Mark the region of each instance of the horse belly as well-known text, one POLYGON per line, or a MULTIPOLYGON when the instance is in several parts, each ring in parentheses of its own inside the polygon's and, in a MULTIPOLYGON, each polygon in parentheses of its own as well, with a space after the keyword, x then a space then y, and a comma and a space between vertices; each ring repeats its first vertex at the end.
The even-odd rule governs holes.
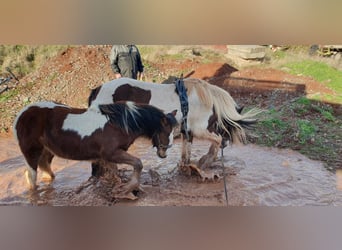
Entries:
POLYGON ((92 144, 85 141, 85 143, 79 136, 63 135, 66 133, 60 133, 56 136, 51 136, 45 135, 42 141, 45 147, 46 148, 55 155, 62 158, 66 159, 75 160, 90 160, 98 158, 98 154, 95 153, 99 151, 98 145, 95 143, 92 144))

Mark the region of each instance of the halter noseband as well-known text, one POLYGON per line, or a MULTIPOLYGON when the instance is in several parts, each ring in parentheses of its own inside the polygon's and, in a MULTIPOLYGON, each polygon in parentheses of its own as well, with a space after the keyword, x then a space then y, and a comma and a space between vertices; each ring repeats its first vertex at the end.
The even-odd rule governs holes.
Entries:
POLYGON ((159 134, 157 133, 155 133, 156 138, 157 140, 157 144, 158 142, 157 148, 163 149, 165 151, 173 146, 169 144, 170 145, 165 145, 160 142, 159 134))

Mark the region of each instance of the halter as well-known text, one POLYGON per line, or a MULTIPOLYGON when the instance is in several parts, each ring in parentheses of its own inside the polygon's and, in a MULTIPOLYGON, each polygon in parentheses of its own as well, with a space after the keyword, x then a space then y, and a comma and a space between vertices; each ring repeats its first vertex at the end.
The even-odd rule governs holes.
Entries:
POLYGON ((173 146, 169 144, 170 145, 165 145, 160 142, 159 134, 157 133, 153 134, 155 135, 158 143, 157 148, 163 149, 165 151, 170 148, 173 146))

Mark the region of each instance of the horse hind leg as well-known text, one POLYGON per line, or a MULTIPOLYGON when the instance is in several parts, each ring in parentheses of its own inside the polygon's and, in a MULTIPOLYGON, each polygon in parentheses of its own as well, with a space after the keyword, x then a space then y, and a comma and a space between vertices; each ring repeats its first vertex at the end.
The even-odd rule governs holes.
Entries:
POLYGON ((217 156, 222 140, 222 139, 221 135, 218 135, 212 132, 207 131, 207 132, 202 135, 202 138, 208 140, 212 142, 208 152, 206 155, 202 156, 198 162, 198 166, 202 169, 204 169, 208 167, 213 163, 217 156))
POLYGON ((51 163, 54 156, 51 152, 44 148, 40 156, 38 164, 39 168, 43 173, 43 179, 47 181, 52 181, 55 177, 55 176, 51 168, 51 163))
POLYGON ((215 160, 217 156, 219 147, 215 144, 217 143, 212 143, 207 154, 203 156, 202 156, 198 162, 198 166, 202 169, 208 168, 215 160))
POLYGON ((44 147, 38 146, 33 146, 23 151, 23 154, 26 160, 27 165, 27 169, 25 171, 25 177, 27 182, 29 186, 32 190, 36 189, 37 173, 38 164, 43 148, 44 147))
POLYGON ((25 171, 25 177, 26 181, 28 184, 31 190, 32 188, 32 190, 36 189, 37 172, 37 170, 32 168, 33 167, 27 166, 27 169, 25 171))

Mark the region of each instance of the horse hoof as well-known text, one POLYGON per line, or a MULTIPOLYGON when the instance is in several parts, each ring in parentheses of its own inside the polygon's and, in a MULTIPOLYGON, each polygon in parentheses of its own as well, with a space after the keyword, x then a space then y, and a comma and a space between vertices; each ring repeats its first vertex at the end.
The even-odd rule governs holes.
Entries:
POLYGON ((128 192, 130 193, 125 193, 115 194, 114 197, 115 199, 119 199, 124 200, 124 199, 129 200, 137 200, 138 198, 137 196, 132 193, 134 192, 128 192))
POLYGON ((112 191, 114 198, 120 199, 124 199, 135 200, 138 198, 135 194, 136 194, 140 191, 144 192, 140 185, 135 183, 126 183, 115 186, 112 190, 112 191))
POLYGON ((217 181, 221 178, 219 174, 215 172, 207 172, 199 168, 197 165, 193 164, 190 164, 186 165, 180 166, 181 171, 187 175, 190 176, 194 175, 200 177, 201 181, 205 182, 206 181, 217 181))
POLYGON ((45 172, 43 172, 42 177, 42 181, 47 182, 51 182, 55 179, 55 175, 54 174, 50 174, 45 172))

